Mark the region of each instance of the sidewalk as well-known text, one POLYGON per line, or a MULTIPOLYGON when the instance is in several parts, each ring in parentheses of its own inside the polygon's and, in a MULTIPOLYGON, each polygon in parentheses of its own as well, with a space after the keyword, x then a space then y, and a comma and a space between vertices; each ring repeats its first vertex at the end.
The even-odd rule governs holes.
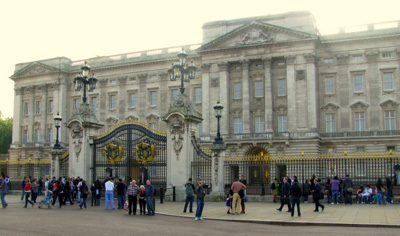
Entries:
MULTIPOLYGON (((324 212, 313 212, 314 208, 314 203, 301 204, 301 217, 297 217, 297 210, 293 218, 287 211, 287 206, 283 207, 282 212, 275 210, 281 205, 278 203, 246 202, 246 214, 236 215, 226 214, 227 210, 225 206, 225 202, 205 202, 205 206, 203 212, 203 218, 206 219, 247 222, 271 224, 286 225, 302 225, 349 226, 384 227, 400 227, 400 204, 391 204, 382 206, 375 204, 332 205, 324 202, 325 208, 324 212)), ((189 217, 194 218, 195 213, 188 213, 183 213, 184 202, 166 202, 163 204, 156 202, 156 213, 166 215, 181 217, 189 217)), ((193 211, 196 212, 196 202, 194 201, 193 211)))

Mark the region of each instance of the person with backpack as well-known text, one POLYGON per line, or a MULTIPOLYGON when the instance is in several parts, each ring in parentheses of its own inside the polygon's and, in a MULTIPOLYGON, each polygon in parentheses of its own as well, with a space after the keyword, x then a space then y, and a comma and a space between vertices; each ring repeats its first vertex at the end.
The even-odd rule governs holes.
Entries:
POLYGON ((192 178, 189 178, 187 184, 186 182, 185 187, 186 199, 184 208, 183 213, 186 213, 187 208, 189 201, 190 203, 189 212, 192 213, 193 213, 193 208, 194 193, 195 187, 192 182, 192 178))
POLYGON ((273 198, 273 202, 276 203, 277 201, 276 202, 276 197, 278 194, 278 189, 279 185, 278 182, 278 178, 275 178, 273 183, 271 185, 272 192, 273 198))
POLYGON ((291 217, 295 216, 294 215, 294 210, 296 204, 297 206, 297 210, 299 218, 301 215, 300 209, 300 205, 301 189, 298 183, 297 178, 295 178, 293 183, 290 187, 291 203, 291 217))

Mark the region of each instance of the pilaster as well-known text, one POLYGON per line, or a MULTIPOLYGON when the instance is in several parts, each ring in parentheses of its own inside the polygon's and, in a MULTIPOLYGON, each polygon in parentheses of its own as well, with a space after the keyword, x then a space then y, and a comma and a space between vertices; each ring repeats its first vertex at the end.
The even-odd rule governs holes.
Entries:
POLYGON ((211 65, 209 64, 204 64, 201 66, 202 70, 202 104, 204 104, 202 107, 203 120, 202 125, 202 132, 204 136, 210 136, 210 105, 211 107, 210 100, 210 93, 209 95, 210 87, 210 73, 211 65))
POLYGON ((286 57, 285 56, 287 68, 286 66, 287 74, 287 109, 287 115, 288 131, 291 132, 295 131, 297 127, 296 110, 296 91, 295 70, 295 61, 296 57, 295 55, 291 55, 286 57))
POLYGON ((250 133, 250 126, 251 128, 250 119, 250 110, 251 106, 250 97, 250 78, 249 74, 250 62, 246 60, 247 61, 242 61, 242 86, 243 90, 242 97, 242 106, 243 110, 242 115, 243 123, 242 121, 243 127, 243 133, 250 133))
POLYGON ((307 93, 306 97, 307 101, 307 108, 308 126, 307 128, 312 131, 316 131, 318 128, 317 120, 318 114, 317 110, 318 106, 317 89, 317 84, 315 60, 315 55, 313 54, 305 54, 304 57, 306 61, 306 69, 307 67, 306 73, 307 93))
POLYGON ((220 63, 218 64, 219 70, 219 74, 220 84, 219 88, 220 90, 219 95, 220 93, 220 101, 225 107, 222 112, 221 122, 221 135, 225 135, 229 133, 229 109, 229 78, 229 64, 224 62, 225 63, 220 63))
POLYGON ((263 59, 264 63, 264 88, 265 108, 265 132, 273 132, 274 128, 273 123, 274 125, 273 116, 273 97, 272 80, 271 69, 272 59, 269 57, 263 59))

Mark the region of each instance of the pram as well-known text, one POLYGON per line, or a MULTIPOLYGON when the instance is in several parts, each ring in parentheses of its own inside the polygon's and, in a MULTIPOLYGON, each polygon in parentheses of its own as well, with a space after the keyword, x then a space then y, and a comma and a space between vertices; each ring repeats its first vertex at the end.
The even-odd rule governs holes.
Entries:
POLYGON ((53 197, 53 193, 54 192, 50 191, 48 192, 48 196, 40 202, 38 208, 42 208, 43 203, 44 204, 47 204, 49 209, 50 209, 52 205, 51 200, 53 197))

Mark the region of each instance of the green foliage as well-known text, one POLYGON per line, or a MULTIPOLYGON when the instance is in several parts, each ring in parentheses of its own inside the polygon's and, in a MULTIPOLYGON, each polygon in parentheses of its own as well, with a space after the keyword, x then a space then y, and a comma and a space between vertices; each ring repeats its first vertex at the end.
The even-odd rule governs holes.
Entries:
POLYGON ((1 154, 5 154, 8 153, 8 150, 12 141, 12 122, 13 122, 12 118, 3 118, 0 111, 0 152, 1 154))

